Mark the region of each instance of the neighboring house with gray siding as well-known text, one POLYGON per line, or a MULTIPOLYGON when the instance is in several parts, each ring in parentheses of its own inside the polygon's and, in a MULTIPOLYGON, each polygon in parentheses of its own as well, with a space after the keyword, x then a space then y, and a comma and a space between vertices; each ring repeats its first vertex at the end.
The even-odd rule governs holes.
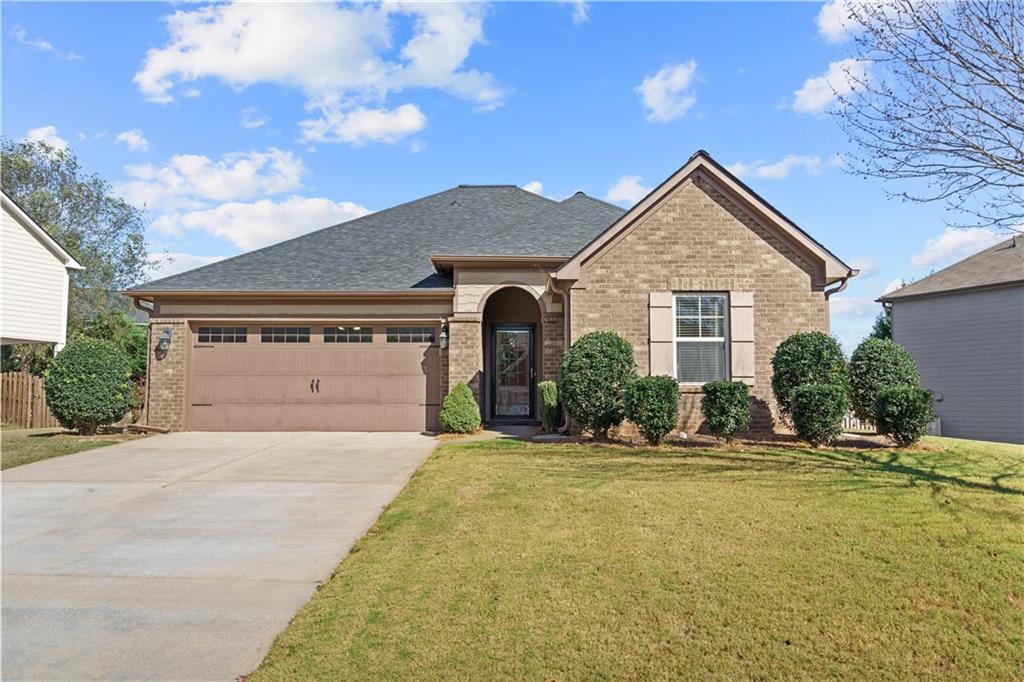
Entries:
POLYGON ((935 409, 941 420, 941 435, 963 438, 1018 443, 1024 443, 1024 237, 1018 236, 961 261, 928 277, 884 296, 879 300, 892 307, 893 339, 908 350, 919 367, 922 386, 935 391, 935 409))

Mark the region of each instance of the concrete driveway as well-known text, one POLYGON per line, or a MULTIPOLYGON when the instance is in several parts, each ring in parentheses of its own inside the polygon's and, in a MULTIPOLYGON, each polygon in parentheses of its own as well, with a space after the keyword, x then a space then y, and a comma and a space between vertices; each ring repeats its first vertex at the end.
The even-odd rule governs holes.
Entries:
POLYGON ((4 473, 2 492, 2 679, 65 680, 112 679, 232 680, 256 667, 280 631, 404 485, 435 445, 430 437, 408 433, 189 433, 157 436, 15 468, 4 473))

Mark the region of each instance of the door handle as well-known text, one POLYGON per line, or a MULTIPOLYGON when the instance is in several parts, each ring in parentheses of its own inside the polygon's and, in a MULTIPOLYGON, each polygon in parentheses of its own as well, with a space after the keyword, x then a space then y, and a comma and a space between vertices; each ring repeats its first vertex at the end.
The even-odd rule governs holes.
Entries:
POLYGON ((320 382, 318 377, 316 380, 316 393, 319 393, 320 391, 319 386, 320 382))
POLYGON ((312 394, 314 391, 314 379, 311 379, 310 384, 310 390, 312 394))

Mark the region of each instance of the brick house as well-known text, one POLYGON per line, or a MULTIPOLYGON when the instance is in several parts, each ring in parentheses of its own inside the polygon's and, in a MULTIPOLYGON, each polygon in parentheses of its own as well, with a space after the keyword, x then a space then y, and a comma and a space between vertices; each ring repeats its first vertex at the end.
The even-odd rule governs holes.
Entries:
POLYGON ((681 388, 679 430, 689 433, 700 428, 699 393, 703 382, 724 377, 751 385, 757 429, 773 429, 776 410, 770 387, 770 358, 780 340, 798 331, 829 329, 828 298, 857 273, 701 151, 628 211, 580 193, 559 202, 510 186, 461 186, 227 260, 135 287, 125 293, 151 315, 148 423, 180 430, 434 430, 441 398, 455 382, 465 381, 472 387, 487 421, 534 421, 537 417, 537 381, 556 378, 564 350, 578 337, 595 330, 615 330, 633 345, 640 374, 675 376, 681 388))

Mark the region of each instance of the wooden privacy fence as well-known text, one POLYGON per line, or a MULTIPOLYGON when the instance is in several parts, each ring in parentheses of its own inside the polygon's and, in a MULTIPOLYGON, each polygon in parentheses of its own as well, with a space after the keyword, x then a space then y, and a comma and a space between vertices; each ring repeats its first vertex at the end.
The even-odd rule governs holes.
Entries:
POLYGON ((20 426, 24 428, 56 428, 61 425, 52 414, 46 404, 43 378, 24 372, 3 372, 0 384, 0 420, 4 424, 20 426))

